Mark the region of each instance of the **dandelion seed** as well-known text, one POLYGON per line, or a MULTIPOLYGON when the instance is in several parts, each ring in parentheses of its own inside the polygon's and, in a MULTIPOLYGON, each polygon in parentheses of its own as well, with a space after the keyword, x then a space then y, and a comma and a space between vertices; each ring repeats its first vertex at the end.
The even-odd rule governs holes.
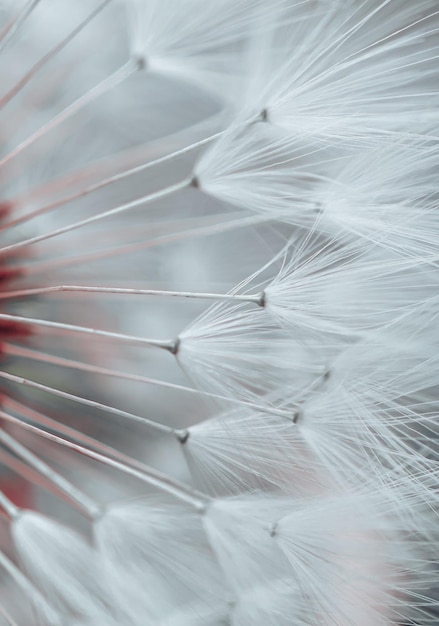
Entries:
POLYGON ((206 390, 212 390, 221 395, 247 398, 251 400, 287 382, 291 385, 292 392, 306 387, 311 378, 315 378, 322 369, 322 364, 318 356, 300 342, 289 336, 261 310, 243 308, 239 305, 231 308, 223 305, 214 305, 184 330, 179 335, 178 361, 190 377, 201 387, 206 390))
POLYGON ((415 302, 423 301, 437 290, 437 274, 428 263, 417 259, 407 259, 396 254, 383 253, 372 247, 346 244, 342 238, 323 243, 321 238, 312 235, 292 242, 291 251, 274 280, 264 290, 266 311, 274 316, 284 326, 300 330, 308 336, 317 336, 322 342, 325 336, 332 337, 332 342, 343 346, 343 337, 349 338, 359 337, 374 328, 380 328, 400 315, 415 302))
POLYGON ((357 3, 350 0, 346 3, 332 3, 326 11, 312 6, 293 12, 293 18, 286 28, 283 11, 269 15, 274 25, 267 35, 256 35, 251 45, 251 52, 259 61, 251 70, 248 90, 243 105, 244 112, 265 110, 269 123, 291 134, 311 141, 316 138, 337 147, 365 146, 373 144, 381 136, 392 134, 397 136, 422 135, 437 123, 437 92, 429 81, 436 75, 437 43, 437 4, 431 0, 401 7, 396 0, 357 3))

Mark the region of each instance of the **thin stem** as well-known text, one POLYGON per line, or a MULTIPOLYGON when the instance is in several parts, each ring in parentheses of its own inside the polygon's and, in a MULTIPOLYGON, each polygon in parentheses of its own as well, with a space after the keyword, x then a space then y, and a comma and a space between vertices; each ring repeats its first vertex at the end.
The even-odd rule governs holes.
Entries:
MULTIPOLYGON (((47 204, 33 211, 0 225, 0 230, 8 228, 27 221, 76 200, 87 196, 94 192, 132 176, 145 171, 153 167, 160 165, 198 149, 210 143, 224 134, 227 130, 221 130, 211 135, 161 157, 112 175, 101 180, 86 187, 47 204)), ((242 127, 248 125, 264 120, 264 113, 242 123, 242 127)))
MULTIPOLYGON (((59 490, 49 481, 44 478, 28 465, 24 463, 14 455, 13 455, 2 448, 0 450, 0 464, 8 468, 16 474, 23 478, 28 482, 43 488, 59 496, 59 490)), ((2 401, 2 405, 4 408, 4 404, 2 401)))
POLYGON ((8 314, 0 313, 0 320, 10 321, 28 326, 34 326, 60 330, 70 333, 70 332, 97 337, 105 338, 125 343, 145 346, 159 348, 175 354, 177 342, 176 340, 159 340, 139 337, 106 331, 85 327, 34 318, 30 318, 8 314))
POLYGON ((17 623, 11 616, 5 608, 5 607, 0 604, 0 613, 3 617, 5 620, 5 625, 10 626, 19 626, 17 623))
POLYGON ((124 65, 102 81, 85 94, 77 99, 52 119, 41 127, 0 160, 0 168, 4 166, 19 154, 32 145, 39 139, 70 118, 86 106, 118 85, 140 69, 137 63, 134 59, 130 59, 124 65))
MULTIPOLYGON (((156 431, 173 437, 182 444, 187 442, 189 435, 189 429, 177 429, 135 414, 92 400, 66 392, 8 372, 0 371, 0 379, 4 379, 14 383, 29 387, 52 395, 103 411, 146 426, 156 431)), ((297 419, 297 413, 260 405, 250 402, 242 401, 234 399, 230 399, 232 403, 286 419, 296 424, 297 419)), ((227 400, 230 398, 218 396, 222 399, 227 400)), ((214 395, 201 392, 201 395, 214 395)), ((184 388, 185 391, 190 391, 190 388, 184 388)))
MULTIPOLYGON (((291 419, 291 413, 239 399, 234 397, 225 396, 190 387, 153 378, 110 369, 73 360, 47 354, 41 353, 19 346, 7 343, 2 343, 1 348, 3 354, 11 355, 78 370, 111 377, 143 383, 199 396, 227 402, 239 406, 250 408, 291 419)), ((179 434, 181 431, 175 431, 171 434, 179 434)), ((7 398, 3 398, 3 405, 7 400, 7 398)), ((176 438, 181 441, 180 435, 176 438)))
POLYGON ((126 465, 116 460, 101 454, 75 443, 57 436, 42 429, 22 421, 0 410, 0 417, 6 420, 20 425, 20 426, 45 438, 77 452, 85 456, 140 480, 151 486, 155 487, 194 507, 198 511, 203 512, 210 499, 208 496, 197 491, 182 483, 150 467, 144 465, 142 471, 126 465))
POLYGON ((38 606, 44 607, 45 618, 50 620, 50 626, 61 626, 62 622, 59 616, 52 607, 28 579, 20 570, 4 553, 0 551, 0 567, 10 575, 10 576, 23 591, 28 594, 32 602, 33 602, 38 606))
POLYGON ((54 396, 58 397, 119 416, 134 422, 140 423, 160 432, 177 437, 178 431, 168 426, 148 419, 141 416, 124 411, 120 409, 78 396, 22 377, 6 372, 0 371, 0 378, 41 391, 47 392, 54 396))
MULTIPOLYGON (((36 63, 32 67, 10 91, 0 98, 0 108, 2 108, 12 100, 27 84, 42 68, 64 48, 103 10, 112 0, 105 0, 91 13, 72 31, 59 43, 50 50, 36 63)), ((35 5, 41 0, 32 0, 29 4, 35 5)))
POLYGON ((128 177, 144 171, 155 166, 165 163, 178 157, 195 150, 211 142, 223 134, 224 131, 220 131, 205 138, 161 157, 119 173, 115 174, 88 186, 80 190, 67 195, 46 205, 26 214, 4 223, 0 226, 0 230, 5 229, 30 220, 38 216, 51 211, 75 200, 83 198, 94 192, 120 181, 128 177))
POLYGON ((134 209, 151 203, 171 195, 190 186, 192 179, 185 179, 185 180, 161 190, 142 197, 136 200, 119 206, 91 217, 81 220, 39 236, 31 238, 0 248, 0 255, 4 255, 16 250, 72 231, 85 226, 98 222, 102 220, 134 209))
POLYGON ((263 306, 264 298, 264 294, 249 294, 249 295, 196 292, 141 289, 71 285, 60 285, 56 286, 41 288, 25 289, 18 291, 0 292, 0 299, 6 299, 32 296, 63 292, 98 293, 111 294, 140 295, 154 296, 173 297, 192 299, 224 301, 253 303, 259 306, 263 306))
POLYGON ((14 519, 20 514, 20 509, 5 495, 3 491, 0 490, 0 506, 6 514, 10 521, 14 519))
POLYGON ((244 217, 191 229, 170 234, 158 236, 149 240, 129 244, 115 248, 84 254, 76 257, 62 258, 55 257, 53 260, 38 262, 22 267, 23 272, 27 274, 36 274, 65 267, 86 263, 90 263, 96 260, 135 253, 137 251, 183 240, 188 237, 203 237, 221 234, 228 231, 269 222, 269 218, 254 215, 250 217, 244 217))
POLYGON ((4 28, 0 34, 0 53, 4 49, 9 42, 17 31, 37 5, 39 4, 40 0, 29 0, 4 28))
MULTIPOLYGON (((147 471, 149 468, 139 461, 123 453, 118 450, 66 425, 62 424, 51 418, 34 410, 23 404, 9 397, 5 397, 2 403, 3 409, 8 409, 16 413, 20 414, 20 418, 8 416, 9 421, 14 420, 20 424, 23 422, 23 417, 27 421, 32 421, 40 427, 51 429, 56 434, 64 438, 73 439, 89 449, 93 449, 110 458, 113 458, 128 466, 143 472, 147 471)), ((181 431, 182 435, 185 432, 181 431)))
POLYGON ((3 430, 0 429, 0 442, 4 444, 7 448, 32 467, 44 477, 52 483, 73 503, 90 519, 94 519, 100 515, 101 511, 101 507, 90 498, 62 476, 56 472, 33 453, 3 430))

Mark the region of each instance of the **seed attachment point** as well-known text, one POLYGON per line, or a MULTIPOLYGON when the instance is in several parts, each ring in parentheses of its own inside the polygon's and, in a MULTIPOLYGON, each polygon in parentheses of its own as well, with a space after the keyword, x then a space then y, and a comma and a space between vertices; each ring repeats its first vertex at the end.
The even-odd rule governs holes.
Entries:
POLYGON ((192 188, 199 189, 200 187, 200 183, 199 179, 196 175, 194 176, 193 176, 189 183, 192 188))
POLYGON ((258 305, 262 308, 265 308, 266 304, 266 294, 264 290, 259 296, 258 303, 257 301, 258 305))
POLYGON ((175 435, 177 439, 181 444, 185 444, 188 440, 190 436, 190 432, 187 428, 183 430, 179 430, 175 431, 175 435))
POLYGON ((175 356, 178 354, 180 345, 181 342, 179 337, 178 337, 174 340, 176 341, 171 342, 168 348, 169 352, 175 356))
POLYGON ((141 54, 136 54, 138 55, 133 56, 133 61, 137 71, 143 71, 147 69, 148 65, 148 64, 147 60, 145 56, 141 54))

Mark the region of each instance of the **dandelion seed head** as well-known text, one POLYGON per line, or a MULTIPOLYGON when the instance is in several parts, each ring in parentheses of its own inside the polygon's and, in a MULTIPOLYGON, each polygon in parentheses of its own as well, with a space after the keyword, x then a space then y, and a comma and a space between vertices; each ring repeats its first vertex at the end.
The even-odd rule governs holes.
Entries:
POLYGON ((437 2, 290 0, 218 0, 96 0, 76 3, 25 0, 0 4, 0 131, 3 137, 0 158, 0 508, 4 519, 0 539, 0 614, 7 624, 209 626, 316 626, 395 626, 435 622, 438 469, 437 204, 437 2))

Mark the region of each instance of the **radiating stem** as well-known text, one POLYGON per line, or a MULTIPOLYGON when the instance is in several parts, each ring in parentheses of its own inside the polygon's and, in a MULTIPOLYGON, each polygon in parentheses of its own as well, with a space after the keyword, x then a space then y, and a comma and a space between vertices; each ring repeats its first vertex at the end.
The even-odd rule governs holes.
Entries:
POLYGON ((204 511, 210 500, 208 496, 166 475, 159 471, 145 465, 141 471, 83 446, 53 434, 40 428, 19 420, 19 419, 0 410, 0 417, 10 422, 18 424, 22 427, 47 439, 77 452, 85 456, 140 480, 149 485, 169 494, 193 507, 200 512, 204 511))
POLYGON ((36 243, 41 242, 91 224, 98 222, 102 220, 137 208, 151 203, 171 195, 190 186, 191 179, 186 179, 169 187, 162 189, 133 201, 119 206, 109 210, 49 232, 44 234, 11 244, 0 248, 0 255, 5 255, 22 248, 36 243))
POLYGON ((5 495, 3 491, 0 490, 0 506, 6 514, 10 520, 14 519, 20 514, 20 509, 5 495))
MULTIPOLYGON (((3 404, 4 409, 8 408, 14 412, 19 414, 24 417, 16 417, 3 411, 0 416, 12 423, 17 424, 25 428, 29 421, 37 425, 44 433, 47 428, 53 431, 57 435, 64 439, 74 440, 78 443, 90 450, 97 452, 108 458, 112 458, 126 466, 137 470, 144 473, 148 472, 150 468, 146 465, 134 458, 92 437, 63 424, 44 415, 8 397, 4 399, 3 404)), ((185 431, 179 431, 182 436, 185 431)))
POLYGON ((39 4, 40 0, 29 0, 4 28, 0 34, 0 53, 4 49, 9 42, 17 31, 38 4, 39 4))
POLYGON ((49 604, 47 601, 20 570, 4 553, 0 551, 0 566, 15 582, 31 600, 37 606, 44 608, 45 618, 50 620, 50 626, 62 626, 62 621, 59 616, 49 604))
POLYGON ((3 430, 0 428, 0 442, 20 458, 52 483, 90 519, 95 519, 101 512, 101 507, 90 498, 62 476, 55 471, 29 450, 3 430))
MULTIPOLYGON (((51 482, 44 478, 28 465, 24 463, 14 455, 1 448, 0 451, 0 464, 6 467, 13 472, 27 481, 57 495, 59 495, 59 490, 51 482)), ((4 406, 3 401, 1 406, 4 406)))
MULTIPOLYGON (((81 189, 49 203, 24 215, 15 218, 1 225, 0 230, 22 223, 74 201, 85 197, 96 191, 154 167, 163 164, 186 154, 194 151, 210 143, 223 135, 227 131, 221 130, 195 142, 153 160, 112 175, 102 179, 81 189)), ((259 121, 263 121, 263 113, 251 119, 243 121, 242 126, 246 126, 259 121)))
POLYGON ((5 626, 19 626, 15 620, 13 619, 4 606, 0 605, 0 613, 4 619, 5 621, 5 626))
POLYGON ((46 213, 78 199, 84 198, 92 193, 131 176, 147 170, 148 169, 172 160, 185 154, 193 151, 211 142, 221 135, 225 131, 221 131, 168 154, 148 162, 108 177, 86 187, 47 204, 33 211, 0 225, 0 230, 28 221, 42 214, 46 213))
MULTIPOLYGON (((69 368, 92 373, 156 386, 172 390, 221 401, 245 408, 249 408, 286 418, 291 419, 291 412, 262 405, 230 396, 226 396, 153 378, 110 369, 73 360, 34 351, 27 348, 7 343, 2 343, 1 347, 2 353, 69 368)), ((180 431, 174 431, 169 433, 174 435, 180 431)), ((2 402, 5 403, 9 398, 5 398, 2 402)), ((142 422, 145 422, 145 418, 141 418, 142 422)), ((180 437, 177 438, 181 441, 180 437)))
POLYGON ((142 345, 148 347, 153 347, 165 350, 175 354, 176 346, 176 340, 159 340, 139 337, 106 331, 85 327, 38 319, 40 318, 30 318, 8 314, 0 313, 0 320, 10 321, 28 327, 33 326, 60 330, 70 333, 75 333, 110 339, 116 341, 129 344, 142 345))
POLYGON ((42 288, 25 289, 18 291, 6 291, 0 292, 0 299, 6 299, 32 296, 63 292, 97 293, 110 294, 139 295, 153 296, 174 297, 190 299, 194 299, 237 302, 252 303, 263 307, 264 294, 230 294, 178 291, 125 288, 89 286, 71 285, 59 285, 42 288))
MULTIPOLYGON (((91 13, 72 31, 59 43, 55 46, 36 63, 19 81, 10 91, 0 98, 0 109, 10 102, 27 84, 42 68, 64 48, 104 9, 112 0, 105 0, 91 13)), ((28 5, 34 5, 38 4, 40 0, 32 0, 28 5)), ((2 46, 3 42, 0 42, 0 51, 2 46)))
POLYGON ((58 397, 113 414, 128 420, 135 422, 140 423, 160 432, 177 437, 178 431, 161 423, 152 421, 147 418, 121 410, 111 406, 104 404, 51 387, 7 372, 0 371, 0 379, 4 379, 27 387, 46 392, 54 396, 58 397))
POLYGON ((0 168, 4 166, 26 149, 32 145, 39 139, 70 118, 86 106, 124 81, 139 69, 134 59, 130 59, 124 65, 102 81, 85 94, 73 102, 57 115, 22 142, 0 160, 0 168))
POLYGON ((270 221, 270 219, 265 217, 255 215, 248 217, 244 217, 232 219, 211 225, 206 225, 178 232, 155 237, 148 240, 129 244, 115 248, 102 250, 95 252, 89 252, 80 256, 64 258, 54 258, 53 260, 38 262, 22 267, 23 272, 27 274, 36 274, 50 270, 52 271, 60 268, 87 263, 108 258, 114 258, 118 256, 131 254, 143 249, 156 247, 183 240, 190 237, 204 237, 218 235, 236 229, 259 225, 270 221))

